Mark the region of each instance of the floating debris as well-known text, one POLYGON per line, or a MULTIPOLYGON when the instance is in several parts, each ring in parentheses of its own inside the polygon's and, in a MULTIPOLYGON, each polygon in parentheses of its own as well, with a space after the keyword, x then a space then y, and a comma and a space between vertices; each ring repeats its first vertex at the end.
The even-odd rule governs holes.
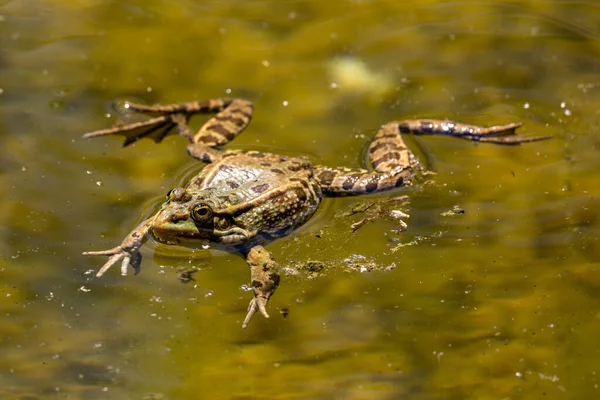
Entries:
POLYGON ((455 205, 454 205, 451 210, 443 211, 445 212, 440 213, 441 216, 450 217, 458 215, 461 215, 465 213, 465 210, 460 207, 461 206, 455 205))

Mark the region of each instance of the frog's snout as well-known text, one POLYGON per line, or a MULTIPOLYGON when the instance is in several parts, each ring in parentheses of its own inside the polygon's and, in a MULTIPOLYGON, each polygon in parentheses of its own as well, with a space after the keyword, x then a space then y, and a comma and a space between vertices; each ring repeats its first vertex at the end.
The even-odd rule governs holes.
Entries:
POLYGON ((181 221, 188 221, 189 217, 188 213, 180 212, 172 212, 164 211, 160 213, 156 222, 158 224, 175 224, 181 221))

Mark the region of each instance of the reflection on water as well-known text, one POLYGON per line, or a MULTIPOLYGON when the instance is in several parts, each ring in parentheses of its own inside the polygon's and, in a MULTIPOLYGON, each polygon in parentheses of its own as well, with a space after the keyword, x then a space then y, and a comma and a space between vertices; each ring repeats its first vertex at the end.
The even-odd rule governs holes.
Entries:
POLYGON ((0 397, 7 399, 347 398, 351 399, 440 398, 593 398, 598 389, 597 337, 600 237, 598 168, 600 89, 598 77, 600 9, 595 3, 533 2, 522 5, 505 3, 317 2, 77 2, 13 2, 0 6, 2 49, 0 53, 1 145, 0 310, 2 315, 0 397), (394 220, 379 219, 350 234, 354 219, 334 216, 366 199, 330 198, 307 227, 268 246, 288 273, 272 302, 270 320, 258 318, 244 331, 239 329, 248 300, 246 263, 237 255, 177 250, 150 244, 144 248, 141 274, 122 278, 114 270, 101 279, 92 279, 100 261, 82 257, 81 251, 113 247, 162 201, 164 194, 202 166, 189 161, 180 138, 170 137, 158 146, 146 140, 122 150, 119 139, 80 141, 80 133, 109 126, 113 121, 113 102, 128 99, 149 103, 169 103, 227 95, 248 98, 256 104, 252 125, 230 147, 304 155, 327 165, 359 166, 364 148, 380 124, 397 118, 446 117, 482 125, 522 120, 524 135, 554 135, 553 140, 508 149, 428 136, 411 140, 437 175, 423 177, 427 184, 370 199, 409 194, 407 230, 400 233, 394 220), (178 273, 195 265, 199 270, 187 284, 180 283, 178 273), (318 273, 300 267, 320 265, 318 273))

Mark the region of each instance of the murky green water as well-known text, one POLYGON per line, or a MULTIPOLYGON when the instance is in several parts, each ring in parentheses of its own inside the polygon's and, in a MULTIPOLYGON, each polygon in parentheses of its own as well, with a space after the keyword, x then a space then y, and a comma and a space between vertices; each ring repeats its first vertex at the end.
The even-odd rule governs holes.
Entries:
POLYGON ((598 397, 600 358, 598 335, 600 312, 600 182, 596 172, 600 166, 600 6, 594 2, 535 2, 260 1, 79 1, 10 1, 0 6, 0 185, 3 195, 0 204, 0 399, 330 399, 585 399, 598 397), (399 234, 395 222, 381 219, 350 234, 353 217, 334 217, 365 198, 328 199, 314 219, 296 234, 268 245, 281 265, 293 269, 311 259, 327 266, 320 272, 287 276, 270 304, 271 320, 256 317, 247 330, 239 329, 251 294, 242 290, 250 275, 240 256, 178 250, 147 244, 141 274, 122 278, 115 269, 101 279, 91 279, 103 260, 81 256, 82 251, 112 247, 161 202, 166 191, 200 168, 185 155, 183 138, 170 137, 158 146, 146 140, 122 150, 119 138, 81 141, 81 133, 113 124, 111 103, 128 98, 151 104, 226 96, 245 97, 256 103, 253 123, 230 147, 299 154, 326 165, 359 166, 365 146, 380 124, 399 118, 436 117, 486 124, 524 121, 523 134, 556 136, 550 141, 510 148, 426 136, 412 141, 437 174, 433 182, 397 192, 371 196, 370 200, 408 193, 409 229, 399 234), (191 283, 181 284, 176 271, 191 264, 201 267, 191 283), (457 204, 465 214, 443 216, 457 204), (289 308, 287 319, 278 310, 289 308))

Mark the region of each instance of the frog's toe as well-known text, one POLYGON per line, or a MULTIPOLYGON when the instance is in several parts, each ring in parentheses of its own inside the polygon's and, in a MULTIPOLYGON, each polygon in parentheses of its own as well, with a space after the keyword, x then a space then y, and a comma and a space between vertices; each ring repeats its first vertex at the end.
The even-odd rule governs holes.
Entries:
POLYGON ((265 318, 269 318, 269 316, 266 310, 266 306, 268 301, 268 299, 264 297, 258 297, 254 299, 256 304, 258 305, 258 308, 261 313, 265 318))
POLYGON ((126 276, 127 274, 127 270, 130 263, 131 257, 127 255, 125 257, 124 255, 121 265, 121 274, 122 276, 126 276))
POLYGON ((119 253, 112 255, 105 264, 101 267, 99 271, 97 272, 96 277, 100 277, 112 266, 117 263, 122 259, 123 259, 122 263, 122 267, 121 269, 123 275, 123 268, 124 266, 126 270, 126 266, 130 263, 129 262, 130 259, 126 253, 119 253))
POLYGON ((253 316, 258 310, 266 318, 270 318, 266 310, 266 306, 268 302, 268 298, 257 296, 250 301, 247 314, 242 325, 242 329, 245 329, 253 316))
POLYGON ((122 247, 118 246, 107 250, 99 251, 94 251, 84 252, 81 254, 86 255, 90 255, 111 256, 116 255, 122 252, 122 247))

